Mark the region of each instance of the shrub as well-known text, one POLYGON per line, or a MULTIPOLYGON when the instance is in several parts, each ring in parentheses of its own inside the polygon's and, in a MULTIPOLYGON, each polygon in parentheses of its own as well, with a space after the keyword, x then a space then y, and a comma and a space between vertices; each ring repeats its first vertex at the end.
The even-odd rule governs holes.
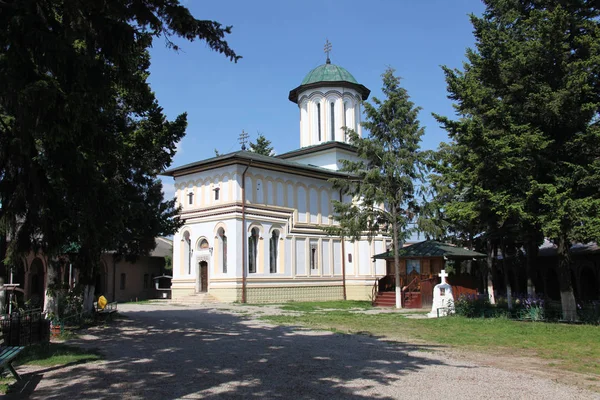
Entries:
POLYGON ((484 317, 489 315, 490 309, 491 309, 488 297, 485 295, 463 294, 454 302, 455 314, 471 318, 484 317))
POLYGON ((578 304, 578 311, 577 309, 578 316, 581 322, 591 324, 600 324, 600 301, 593 301, 589 302, 578 304))

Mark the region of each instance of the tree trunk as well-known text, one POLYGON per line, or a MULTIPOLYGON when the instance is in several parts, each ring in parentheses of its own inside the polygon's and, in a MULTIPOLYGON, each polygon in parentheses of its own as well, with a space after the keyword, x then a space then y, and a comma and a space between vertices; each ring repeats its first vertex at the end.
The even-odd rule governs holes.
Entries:
POLYGON ((95 285, 85 284, 83 287, 83 313, 86 314, 91 314, 94 312, 93 305, 94 301, 95 285))
POLYGON ((566 235, 559 235, 557 246, 558 264, 558 270, 559 284, 563 316, 563 320, 574 321, 578 320, 577 313, 577 305, 571 280, 570 261, 570 244, 567 239, 566 235))
POLYGON ((509 310, 513 308, 512 305, 512 289, 510 281, 510 276, 509 265, 506 261, 507 255, 507 251, 506 246, 502 238, 502 265, 503 269, 506 288, 506 293, 508 308, 509 310))
POLYGON ((527 282, 527 293, 529 297, 535 297, 535 287, 533 278, 535 271, 534 263, 537 258, 538 252, 538 247, 533 238, 528 241, 527 246, 526 262, 527 282))
MULTIPOLYGON (((466 261, 466 273, 469 275, 471 275, 472 271, 472 267, 473 261, 469 259, 469 260, 466 261)), ((468 241, 467 245, 469 250, 473 251, 473 236, 470 232, 468 235, 468 241)))
POLYGON ((58 288, 59 262, 50 259, 47 263, 46 286, 45 296, 44 301, 44 310, 47 315, 58 317, 63 317, 58 315, 58 300, 59 292, 58 288))
POLYGON ((395 278, 395 293, 396 307, 397 309, 402 308, 402 304, 401 297, 402 297, 401 290, 400 274, 399 268, 400 264, 399 257, 398 238, 398 234, 397 211, 395 205, 392 206, 393 228, 393 241, 392 248, 394 252, 395 278))
POLYGON ((486 261, 487 271, 487 288, 490 304, 496 304, 494 292, 493 277, 494 266, 493 259, 493 247, 491 238, 488 237, 486 240, 487 254, 486 261))

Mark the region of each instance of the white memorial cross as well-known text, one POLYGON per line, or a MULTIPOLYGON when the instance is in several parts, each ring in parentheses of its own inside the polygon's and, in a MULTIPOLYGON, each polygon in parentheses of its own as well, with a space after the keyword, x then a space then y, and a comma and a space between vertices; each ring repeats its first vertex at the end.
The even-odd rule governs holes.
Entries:
POLYGON ((441 270, 440 274, 437 275, 440 277, 441 277, 441 284, 447 284, 446 279, 449 275, 444 271, 446 270, 441 270))

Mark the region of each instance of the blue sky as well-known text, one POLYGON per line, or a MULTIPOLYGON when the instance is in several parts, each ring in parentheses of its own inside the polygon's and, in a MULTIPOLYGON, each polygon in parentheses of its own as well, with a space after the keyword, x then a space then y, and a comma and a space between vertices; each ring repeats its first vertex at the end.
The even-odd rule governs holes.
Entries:
MULTIPOLYGON (((189 113, 187 135, 180 143, 172 166, 177 166, 214 156, 214 148, 223 153, 239 150, 238 137, 243 128, 254 140, 260 131, 271 141, 278 154, 299 148, 299 113, 297 105, 287 99, 289 91, 297 86, 310 70, 325 62, 323 47, 327 38, 332 44, 331 62, 345 68, 362 84, 371 89, 371 96, 381 98, 381 75, 388 66, 395 68, 414 103, 422 108, 419 118, 426 131, 421 147, 433 150, 448 137, 431 116, 432 111, 443 115, 454 115, 440 65, 459 69, 465 59, 465 50, 475 44, 468 13, 481 14, 485 8, 479 0, 431 0, 311 1, 213 1, 189 0, 183 2, 196 18, 215 20, 234 27, 226 41, 242 58, 237 64, 212 51, 202 42, 190 43, 180 39, 175 40, 183 49, 177 53, 166 48, 163 39, 157 39, 151 52, 150 84, 167 115, 171 119, 183 112, 189 113)), ((172 178, 164 178, 166 196, 173 195, 172 178)))

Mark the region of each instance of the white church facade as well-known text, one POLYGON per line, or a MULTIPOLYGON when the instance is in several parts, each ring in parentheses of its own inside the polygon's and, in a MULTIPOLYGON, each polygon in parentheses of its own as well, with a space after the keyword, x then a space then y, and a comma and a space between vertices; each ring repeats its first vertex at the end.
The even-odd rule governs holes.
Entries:
POLYGON ((368 97, 369 91, 344 69, 330 63, 329 58, 326 63, 312 70, 297 88, 290 91, 289 99, 298 105, 300 112, 300 149, 273 157, 266 156, 242 150, 171 169, 163 174, 174 178, 177 200, 182 208, 181 217, 186 223, 173 237, 173 299, 206 291, 220 301, 246 301, 251 303, 342 299, 345 292, 348 299, 370 300, 375 279, 386 274, 385 260, 372 260, 374 255, 385 252, 388 239, 382 236, 353 242, 325 234, 323 228, 334 224, 332 200, 350 201, 329 183, 330 178, 349 178, 347 174, 340 171, 342 159, 356 159, 354 148, 348 144, 342 127, 347 126, 360 133, 361 101, 368 97))

